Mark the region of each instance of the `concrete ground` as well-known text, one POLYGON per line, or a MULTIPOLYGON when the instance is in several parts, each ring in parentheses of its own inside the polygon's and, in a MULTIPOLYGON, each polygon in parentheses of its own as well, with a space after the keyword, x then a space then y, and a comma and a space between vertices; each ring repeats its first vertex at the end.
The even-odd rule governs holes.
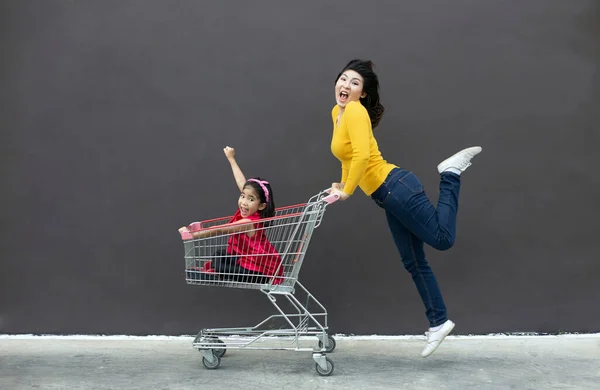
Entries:
MULTIPOLYGON (((202 355, 191 346, 192 338, 184 337, 133 338, 123 337, 30 337, 0 335, 0 389, 216 389, 344 389, 600 389, 600 335, 529 336, 449 337, 431 357, 424 359, 419 356, 424 344, 424 337, 376 338, 337 338, 337 349, 329 355, 336 366, 330 377, 318 376, 310 352, 250 350, 228 350, 218 369, 208 370, 202 366, 202 355)), ((316 343, 311 339, 303 343, 310 346, 316 343)))

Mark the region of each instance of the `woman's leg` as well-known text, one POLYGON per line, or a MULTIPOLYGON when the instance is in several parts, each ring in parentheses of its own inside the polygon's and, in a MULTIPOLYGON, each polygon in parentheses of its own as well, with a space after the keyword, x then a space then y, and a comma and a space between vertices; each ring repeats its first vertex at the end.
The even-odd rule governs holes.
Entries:
POLYGON ((417 237, 431 246, 439 250, 446 250, 453 246, 456 236, 456 220, 461 180, 460 174, 471 165, 471 159, 481 151, 481 147, 472 147, 463 150, 445 160, 437 166, 441 175, 440 189, 437 208, 433 206, 427 197, 421 184, 416 176, 410 172, 403 169, 397 169, 387 178, 382 187, 374 197, 379 204, 392 214, 417 237), (388 193, 381 193, 383 188, 388 193))
POLYGON ((439 250, 446 250, 453 246, 456 235, 456 220, 458 209, 458 201, 460 189, 460 175, 446 172, 441 175, 440 190, 437 207, 433 206, 427 197, 419 180, 413 173, 405 170, 399 170, 396 174, 389 178, 391 182, 386 184, 389 192, 383 207, 422 241, 439 250))
POLYGON ((442 294, 434 274, 425 257, 423 241, 413 234, 392 214, 386 211, 386 215, 389 227, 405 268, 411 275, 414 283, 418 291, 426 310, 426 315, 429 321, 431 328, 443 324, 447 319, 447 313, 442 294))
POLYGON ((426 309, 426 315, 430 323, 430 329, 426 332, 427 340, 427 344, 422 352, 422 357, 426 357, 430 355, 438 348, 440 344, 455 326, 453 322, 447 319, 447 312, 440 289, 434 274, 425 257, 423 241, 413 234, 392 214, 386 211, 387 220, 405 268, 411 275, 426 309))

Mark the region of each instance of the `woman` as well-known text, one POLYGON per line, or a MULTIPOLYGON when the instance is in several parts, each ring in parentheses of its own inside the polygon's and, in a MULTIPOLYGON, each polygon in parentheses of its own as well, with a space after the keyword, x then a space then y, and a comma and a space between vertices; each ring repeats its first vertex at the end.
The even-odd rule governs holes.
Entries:
POLYGON ((334 128, 331 146, 332 153, 342 162, 342 178, 340 183, 333 183, 331 192, 339 195, 341 200, 347 199, 359 187, 385 211, 389 227, 406 270, 410 273, 425 306, 430 327, 426 333, 428 343, 422 353, 423 357, 430 356, 456 325, 447 318, 447 312, 438 283, 425 257, 424 242, 439 250, 446 250, 452 247, 455 239, 457 214, 461 175, 471 164, 471 159, 482 151, 481 147, 473 147, 462 150, 439 164, 437 168, 441 175, 440 192, 437 209, 429 201, 418 178, 412 173, 387 162, 382 157, 372 131, 376 127, 384 113, 384 109, 379 100, 379 82, 371 61, 352 60, 345 66, 336 79, 335 88, 336 104, 332 111, 334 128))

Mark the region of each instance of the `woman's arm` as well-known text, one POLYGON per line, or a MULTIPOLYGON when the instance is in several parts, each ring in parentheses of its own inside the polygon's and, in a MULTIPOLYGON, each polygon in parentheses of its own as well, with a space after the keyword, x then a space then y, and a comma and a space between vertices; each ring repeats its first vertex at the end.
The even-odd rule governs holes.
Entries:
MULTIPOLYGON (((360 103, 352 102, 346 106, 344 114, 352 149, 352 157, 350 166, 346 175, 345 185, 342 191, 351 196, 364 175, 368 166, 370 155, 370 120, 368 114, 364 108, 360 103)), ((342 172, 343 177, 346 173, 342 172)))
MULTIPOLYGON (((341 183, 345 184, 349 173, 347 168, 342 165, 342 177, 340 183, 341 183)), ((342 187, 343 189, 343 186, 342 187)))
POLYGON ((241 193, 243 190, 243 188, 246 182, 246 178, 237 163, 235 159, 235 149, 228 146, 224 148, 224 152, 229 162, 230 162, 235 181, 241 193))

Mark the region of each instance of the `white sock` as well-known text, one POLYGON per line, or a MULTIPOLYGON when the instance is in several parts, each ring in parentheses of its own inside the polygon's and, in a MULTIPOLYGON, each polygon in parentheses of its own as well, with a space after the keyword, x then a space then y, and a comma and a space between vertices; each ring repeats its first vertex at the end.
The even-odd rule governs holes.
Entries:
POLYGON ((443 327, 443 324, 435 327, 430 327, 429 330, 431 332, 435 332, 439 330, 443 327))
POLYGON ((461 172, 462 173, 459 169, 451 167, 449 168, 448 168, 443 172, 449 172, 454 173, 460 176, 461 172))

